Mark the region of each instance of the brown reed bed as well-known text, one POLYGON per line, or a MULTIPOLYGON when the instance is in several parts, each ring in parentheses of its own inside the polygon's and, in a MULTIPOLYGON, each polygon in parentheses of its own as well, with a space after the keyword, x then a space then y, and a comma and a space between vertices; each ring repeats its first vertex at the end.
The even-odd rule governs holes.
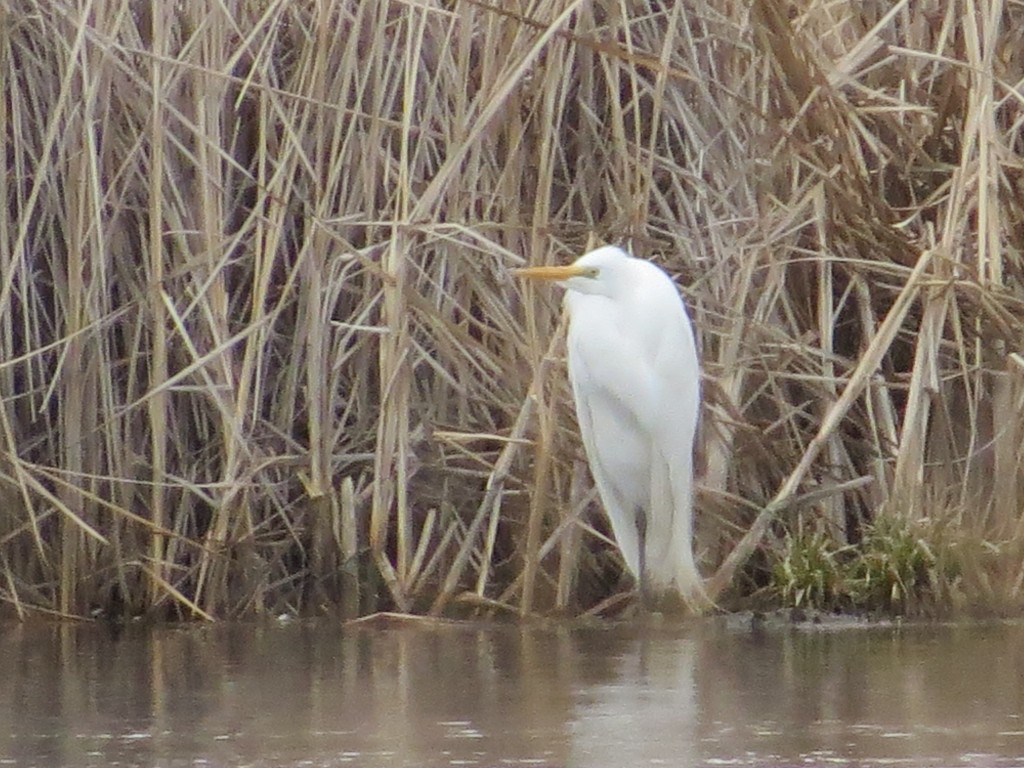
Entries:
POLYGON ((699 329, 705 374, 698 548, 725 606, 749 596, 827 604, 840 593, 877 607, 870 574, 901 573, 908 603, 1015 610, 1022 604, 1024 340, 1024 5, 1018 0, 892 2, 522 2, 187 2, 8 0, 0 11, 0 201, 0 597, 9 615, 219 617, 278 612, 598 613, 624 589, 579 448, 564 371, 557 297, 515 284, 505 270, 524 262, 568 261, 593 242, 623 243, 676 273, 699 329), (836 551, 852 587, 815 591, 836 551))

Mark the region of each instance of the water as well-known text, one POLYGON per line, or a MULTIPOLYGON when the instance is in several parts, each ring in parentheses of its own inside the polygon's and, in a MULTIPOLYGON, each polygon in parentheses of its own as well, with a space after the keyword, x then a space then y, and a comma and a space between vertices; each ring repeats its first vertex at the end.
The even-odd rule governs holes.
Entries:
POLYGON ((1011 624, 754 632, 743 623, 713 620, 672 626, 633 624, 585 628, 441 624, 415 621, 348 627, 332 622, 283 626, 245 625, 111 632, 100 627, 0 626, 0 768, 6 766, 670 766, 892 765, 925 766, 1024 766, 1024 628, 1011 624))

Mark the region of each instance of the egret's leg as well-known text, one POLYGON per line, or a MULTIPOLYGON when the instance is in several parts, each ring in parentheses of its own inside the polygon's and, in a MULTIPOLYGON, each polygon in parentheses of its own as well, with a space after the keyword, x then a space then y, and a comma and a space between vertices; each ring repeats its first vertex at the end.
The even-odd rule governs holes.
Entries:
POLYGON ((647 517, 645 511, 638 508, 635 513, 635 523, 638 534, 639 550, 639 587, 641 602, 645 607, 649 607, 651 603, 651 599, 647 569, 646 565, 647 555, 646 541, 647 529, 647 517))

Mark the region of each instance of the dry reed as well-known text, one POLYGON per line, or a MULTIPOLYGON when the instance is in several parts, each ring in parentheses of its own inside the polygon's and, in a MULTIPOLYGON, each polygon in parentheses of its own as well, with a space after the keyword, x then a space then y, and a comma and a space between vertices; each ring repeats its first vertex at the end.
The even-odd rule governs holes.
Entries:
POLYGON ((782 552, 787 530, 816 530, 839 546, 858 541, 871 520, 940 531, 958 599, 1011 608, 1023 604, 1024 335, 1024 5, 1018 0, 828 3, 817 0, 629 2, 554 0, 498 4, 470 1, 133 3, 128 0, 8 0, 0 10, 0 200, 0 524, 0 598, 13 614, 205 616, 322 611, 602 611, 619 573, 581 458, 563 371, 557 298, 512 283, 505 270, 526 261, 568 261, 594 241, 626 244, 676 273, 699 327, 706 373, 698 547, 716 590, 750 591, 749 554, 782 552))

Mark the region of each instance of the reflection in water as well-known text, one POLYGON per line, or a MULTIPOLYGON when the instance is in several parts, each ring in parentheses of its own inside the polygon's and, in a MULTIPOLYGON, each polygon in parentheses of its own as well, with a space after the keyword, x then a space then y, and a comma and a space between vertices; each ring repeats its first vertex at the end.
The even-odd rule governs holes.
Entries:
POLYGON ((336 623, 284 626, 242 625, 126 632, 117 638, 98 628, 11 625, 0 630, 0 766, 59 765, 449 766, 454 765, 616 766, 765 765, 791 764, 1024 765, 1023 630, 1016 626, 878 628, 833 632, 782 631, 765 635, 730 629, 712 620, 678 626, 623 625, 584 629, 402 622, 383 627, 341 627, 336 623))
POLYGON ((958 627, 879 628, 836 632, 799 632, 763 638, 733 634, 708 647, 697 676, 701 699, 702 737, 713 743, 730 742, 719 751, 755 754, 764 759, 816 758, 815 762, 902 763, 913 765, 1024 765, 1024 627, 993 624, 958 627))
POLYGON ((591 643, 581 642, 579 672, 575 684, 574 707, 568 715, 571 731, 568 766, 629 766, 656 765, 668 760, 670 765, 683 767, 697 764, 700 760, 696 739, 698 718, 694 675, 697 644, 695 633, 688 634, 678 631, 668 634, 655 632, 621 636, 601 653, 591 643))

